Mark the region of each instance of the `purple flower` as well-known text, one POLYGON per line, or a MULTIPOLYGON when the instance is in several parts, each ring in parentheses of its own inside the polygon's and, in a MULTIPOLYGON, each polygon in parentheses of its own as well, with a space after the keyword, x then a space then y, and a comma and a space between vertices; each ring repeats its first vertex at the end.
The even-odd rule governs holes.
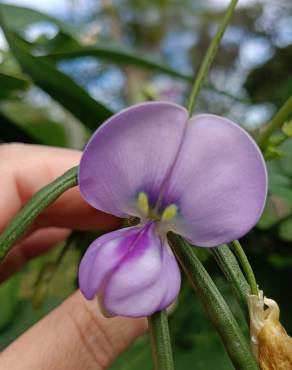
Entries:
POLYGON ((152 102, 133 106, 113 116, 99 128, 88 143, 81 160, 79 174, 79 183, 81 194, 94 207, 105 212, 124 218, 135 216, 141 219, 140 225, 119 230, 100 237, 91 244, 80 264, 79 277, 80 288, 86 298, 92 299, 98 294, 103 307, 109 314, 135 317, 146 316, 168 306, 175 300, 180 288, 180 273, 177 263, 167 242, 166 233, 170 230, 180 234, 192 243, 204 247, 210 247, 229 242, 242 236, 254 226, 262 213, 267 193, 267 174, 263 158, 257 146, 248 134, 234 123, 222 117, 206 114, 189 117, 187 111, 179 105, 163 102, 152 102))

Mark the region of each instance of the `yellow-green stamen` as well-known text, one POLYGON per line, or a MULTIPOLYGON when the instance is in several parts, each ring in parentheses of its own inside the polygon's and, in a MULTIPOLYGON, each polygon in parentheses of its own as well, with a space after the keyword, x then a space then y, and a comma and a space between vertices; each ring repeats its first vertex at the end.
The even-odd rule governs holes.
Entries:
POLYGON ((164 221, 168 221, 172 219, 172 218, 176 216, 177 212, 177 206, 174 204, 169 204, 164 210, 162 214, 161 220, 164 221))
POLYGON ((139 208, 140 208, 143 213, 148 214, 149 210, 149 203, 147 194, 144 192, 139 192, 137 200, 139 208))
POLYGON ((139 208, 148 219, 156 221, 168 221, 175 217, 177 215, 178 209, 176 205, 177 204, 172 203, 167 206, 166 207, 162 212, 162 213, 159 212, 156 207, 152 208, 151 207, 147 193, 143 191, 142 191, 138 193, 137 198, 137 204, 139 208))

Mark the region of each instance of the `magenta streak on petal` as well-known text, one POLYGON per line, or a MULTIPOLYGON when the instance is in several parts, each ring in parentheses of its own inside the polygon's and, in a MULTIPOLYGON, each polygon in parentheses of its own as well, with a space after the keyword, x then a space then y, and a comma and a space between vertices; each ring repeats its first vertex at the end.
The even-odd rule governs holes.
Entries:
POLYGON ((120 262, 126 254, 132 245, 139 236, 141 228, 132 227, 115 231, 104 235, 95 240, 89 247, 82 259, 79 268, 79 285, 82 292, 87 299, 93 299, 96 295, 107 276, 120 262))
POLYGON ((157 202, 161 212, 169 203, 177 203, 179 216, 169 222, 170 229, 180 233, 193 243, 202 246, 213 246, 240 237, 255 225, 262 212, 267 192, 267 179, 264 161, 256 145, 246 132, 232 122, 224 118, 207 114, 192 117, 188 120, 186 110, 178 105, 161 102, 151 102, 138 105, 124 110, 107 121, 93 136, 86 148, 81 160, 79 172, 79 183, 81 194, 94 207, 121 217, 130 215, 141 216, 136 199, 139 191, 146 191, 152 205, 157 202))
POLYGON ((143 254, 145 251, 150 242, 149 237, 149 232, 154 232, 155 226, 155 222, 150 222, 146 223, 143 227, 139 227, 141 226, 136 227, 137 231, 138 231, 136 237, 128 245, 127 251, 115 266, 110 273, 114 273, 125 261, 129 261, 134 260, 143 254))
POLYGON ((155 229, 156 225, 153 222, 150 226, 146 227, 129 252, 114 270, 110 276, 104 288, 104 295, 102 301, 105 308, 108 312, 114 315, 120 315, 134 317, 140 317, 147 316, 158 310, 166 307, 174 301, 179 291, 180 285, 180 272, 176 261, 170 249, 167 244, 163 245, 161 238, 156 233, 155 229))

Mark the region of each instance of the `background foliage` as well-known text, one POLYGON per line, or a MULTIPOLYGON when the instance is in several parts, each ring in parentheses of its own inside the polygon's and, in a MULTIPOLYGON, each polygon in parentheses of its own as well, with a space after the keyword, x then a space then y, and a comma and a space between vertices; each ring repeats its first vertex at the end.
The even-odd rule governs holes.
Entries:
MULTIPOLYGON (((184 103, 190 88, 191 77, 197 69, 222 15, 224 2, 182 0, 136 1, 132 0, 72 2, 68 0, 66 11, 57 17, 33 9, 1 3, 0 10, 3 39, 0 52, 0 137, 2 142, 18 141, 82 149, 92 131, 113 112, 139 101, 163 99, 184 103)), ((226 34, 198 104, 197 111, 206 111, 227 116, 240 124, 257 137, 261 128, 292 93, 292 36, 291 27, 292 7, 289 0, 279 2, 263 1, 241 2, 226 34)), ((242 240, 253 266, 259 283, 267 295, 277 300, 281 307, 282 321, 288 331, 292 334, 292 303, 290 289, 292 282, 292 141, 288 139, 278 147, 272 148, 268 163, 270 190, 265 212, 257 227, 242 240)), ((4 348, 18 335, 58 304, 76 288, 76 271, 80 257, 91 236, 75 233, 54 274, 45 266, 51 266, 58 257, 63 246, 58 246, 50 253, 32 262, 0 287, 0 349, 4 348), (43 279, 37 280, 41 270, 43 279)), ((215 368, 227 370, 232 368, 216 333, 207 319, 202 306, 191 292, 185 281, 178 303, 171 317, 171 328, 177 369, 192 368, 195 363, 197 369, 215 368)), ((144 336, 118 360, 111 369, 152 369, 148 338, 144 336)), ((243 327, 244 321, 228 286, 208 251, 197 250, 243 327)))

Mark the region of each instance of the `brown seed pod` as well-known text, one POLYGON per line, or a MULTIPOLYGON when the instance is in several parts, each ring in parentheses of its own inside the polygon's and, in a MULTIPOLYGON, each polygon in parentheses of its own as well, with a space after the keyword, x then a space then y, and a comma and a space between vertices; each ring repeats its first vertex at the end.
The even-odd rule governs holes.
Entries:
POLYGON ((250 316, 250 323, 251 343, 253 351, 258 361, 261 370, 292 370, 292 338, 287 333, 279 321, 280 311, 279 307, 274 300, 262 297, 264 293, 260 292, 259 296, 253 295, 248 295, 248 300, 250 316))

